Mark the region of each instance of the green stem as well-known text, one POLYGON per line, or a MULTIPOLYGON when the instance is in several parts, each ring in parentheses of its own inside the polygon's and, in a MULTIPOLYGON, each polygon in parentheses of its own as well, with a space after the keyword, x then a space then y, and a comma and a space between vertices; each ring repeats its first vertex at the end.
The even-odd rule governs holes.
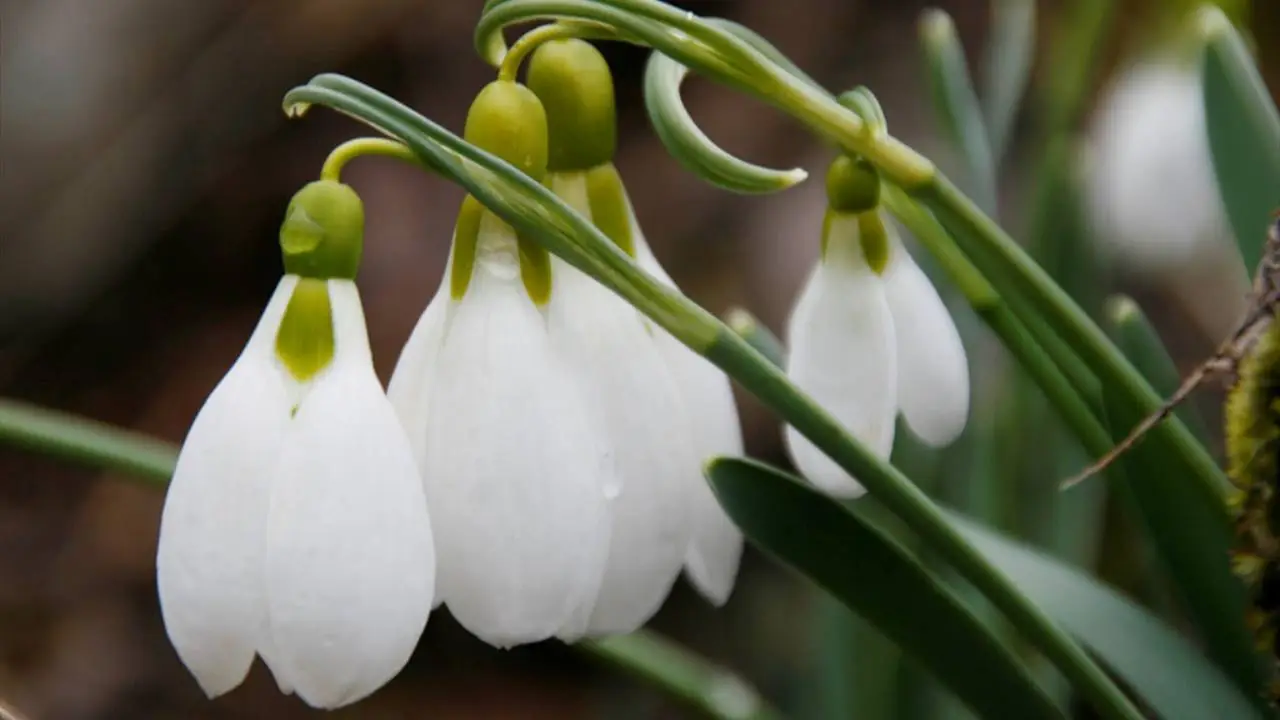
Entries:
POLYGON ((134 474, 158 485, 166 484, 173 470, 178 449, 170 443, 94 421, 8 399, 0 399, 0 440, 8 444, 34 452, 48 455, 91 467, 134 474))
MULTIPOLYGON (((909 192, 931 208, 944 227, 951 229, 954 238, 988 248, 1000 261, 1033 309, 1045 318, 1097 373, 1105 385, 1120 390, 1127 401, 1145 413, 1155 412, 1163 401, 1106 335, 1015 241, 940 173, 933 182, 909 192)), ((1225 497, 1231 486, 1209 453, 1176 417, 1172 417, 1152 430, 1153 435, 1161 438, 1192 472, 1203 501, 1219 509, 1223 523, 1230 523, 1225 497)))

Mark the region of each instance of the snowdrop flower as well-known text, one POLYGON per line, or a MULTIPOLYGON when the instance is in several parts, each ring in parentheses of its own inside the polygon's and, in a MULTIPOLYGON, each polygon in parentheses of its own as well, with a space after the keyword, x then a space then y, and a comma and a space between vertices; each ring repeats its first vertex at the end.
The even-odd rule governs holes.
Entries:
POLYGON ((1232 250, 1227 222, 1215 180, 1208 141, 1202 95, 1202 79, 1195 65, 1175 59, 1139 62, 1123 72, 1106 95, 1094 120, 1090 137, 1091 163, 1088 202, 1094 226, 1118 262, 1132 269, 1161 272, 1211 259, 1219 252, 1232 250))
MULTIPOLYGON (((710 363, 655 326, 623 300, 567 263, 552 259, 556 284, 565 291, 551 302, 551 331, 563 340, 566 356, 587 384, 615 448, 623 489, 613 505, 613 532, 608 567, 588 631, 594 634, 631 632, 656 613, 683 567, 699 590, 716 604, 723 604, 731 593, 741 555, 742 537, 715 500, 702 474, 702 463, 714 455, 742 454, 737 414, 727 377, 710 363)), ((593 223, 646 270, 672 288, 676 287, 644 242, 613 160, 616 143, 615 99, 611 75, 604 57, 590 44, 581 40, 556 40, 541 45, 530 58, 528 85, 542 100, 548 115, 550 188, 593 223)))
MULTIPOLYGON (((963 430, 968 413, 969 385, 966 356, 957 331, 940 297, 879 211, 879 180, 873 167, 863 161, 841 156, 832 165, 826 177, 829 205, 824 222, 821 259, 810 276, 792 312, 787 332, 789 342, 788 375, 874 453, 887 459, 892 449, 896 416, 900 411, 910 429, 932 447, 950 444, 963 430)), ((865 492, 858 482, 789 425, 784 433, 791 456, 801 472, 817 486, 835 495, 853 497, 865 492)))
POLYGON ((157 583, 165 626, 177 652, 210 697, 240 685, 257 653, 263 657, 284 692, 295 691, 310 705, 329 709, 357 701, 387 682, 406 664, 426 623, 432 600, 435 556, 427 507, 409 443, 374 373, 361 305, 353 278, 359 261, 363 214, 358 196, 346 185, 321 180, 295 195, 281 232, 286 272, 243 352, 200 410, 181 450, 162 514, 157 560, 157 583))
MULTIPOLYGON (((457 218, 447 278, 412 333, 395 369, 387 392, 411 438, 435 521, 439 596, 459 622, 477 637, 500 648, 559 636, 571 640, 582 635, 603 576, 610 538, 609 496, 618 490, 609 444, 599 432, 584 395, 550 327, 551 306, 566 290, 552 275, 549 254, 467 196, 457 218)), ((539 178, 546 170, 546 118, 539 100, 523 85, 497 80, 477 96, 466 120, 465 138, 539 178)))

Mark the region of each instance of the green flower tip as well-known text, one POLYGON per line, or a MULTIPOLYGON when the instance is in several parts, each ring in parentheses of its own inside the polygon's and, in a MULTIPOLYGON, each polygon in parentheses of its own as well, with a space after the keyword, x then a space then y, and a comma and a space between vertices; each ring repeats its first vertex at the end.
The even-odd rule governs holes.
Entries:
POLYGON ((616 149, 617 127, 613 80, 606 59, 592 44, 580 39, 566 39, 545 42, 535 50, 529 62, 527 80, 529 88, 538 96, 546 110, 549 135, 549 169, 553 171, 587 170, 612 160, 616 149))
POLYGON ((932 8, 924 11, 921 16, 919 28, 922 40, 930 45, 939 46, 956 41, 956 30, 950 15, 941 9, 932 8))
POLYGON ((528 175, 539 180, 545 175, 547 167, 547 117, 541 102, 529 88, 514 82, 497 80, 484 87, 471 105, 465 124, 464 137, 467 142, 495 155, 515 166, 528 175))
POLYGON ((1221 8, 1214 5, 1204 5, 1195 12, 1195 26, 1204 42, 1213 42, 1233 31, 1233 27, 1230 20, 1221 8))
POLYGON ((846 155, 842 155, 833 161, 828 170, 826 178, 826 186, 829 206, 833 210, 845 213, 858 213, 876 208, 880 201, 880 181, 878 173, 874 166, 864 159, 855 159, 846 155))
POLYGON ((310 278, 327 279, 354 279, 361 259, 364 219, 362 201, 351 187, 335 181, 321 180, 309 184, 296 193, 289 205, 279 234, 285 272, 310 278))
POLYGON ((1123 325, 1132 322, 1141 317, 1140 308, 1132 298, 1126 295, 1114 295, 1107 300, 1105 314, 1114 325, 1123 325))

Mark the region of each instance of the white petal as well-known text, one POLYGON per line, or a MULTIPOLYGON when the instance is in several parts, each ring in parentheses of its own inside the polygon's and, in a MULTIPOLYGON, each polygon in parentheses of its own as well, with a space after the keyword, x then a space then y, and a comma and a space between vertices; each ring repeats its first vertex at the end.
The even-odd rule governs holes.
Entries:
POLYGON ((450 255, 440 287, 424 311, 409 337, 401 353, 387 387, 387 395, 398 415, 409 439, 417 462, 422 467, 425 444, 427 412, 432 405, 430 398, 430 381, 443 338, 448 318, 449 299, 449 281, 453 257, 450 255))
POLYGON ((440 591, 455 618, 473 634, 498 648, 545 639, 554 635, 597 593, 608 549, 609 526, 607 500, 601 485, 610 468, 609 449, 588 418, 584 398, 560 357, 552 352, 543 315, 531 302, 520 278, 513 232, 487 213, 482 216, 475 271, 465 296, 456 303, 436 368, 437 376, 433 399, 439 409, 428 417, 424 476, 437 530, 440 591))
POLYGON ((300 406, 287 434, 271 499, 266 558, 268 608, 278 662, 284 664, 299 696, 315 707, 332 708, 360 700, 390 680, 407 662, 426 623, 432 600, 435 564, 431 525, 418 472, 407 439, 373 371, 358 296, 351 281, 328 281, 335 328, 335 358, 300 406))
POLYGON ((892 234, 892 257, 884 276, 885 292, 893 318, 898 360, 898 397, 899 409, 911 430, 924 442, 935 447, 945 446, 955 440, 965 428, 969 406, 969 378, 966 354, 958 331, 945 305, 928 278, 912 259, 898 238, 892 234))
MULTIPOLYGON (((786 374, 839 421, 853 435, 879 456, 887 459, 892 447, 896 409, 897 364, 893 322, 880 278, 867 267, 827 259, 814 269, 790 318, 788 333, 790 349, 786 374)), ((784 434, 792 458, 803 475, 816 485, 834 495, 854 497, 864 492, 860 484, 789 425, 784 434)))
MULTIPOLYGON (((685 560, 686 574, 697 590, 716 606, 724 605, 733 590, 743 549, 743 537, 716 500, 701 470, 704 463, 713 456, 740 456, 743 452, 741 430, 737 411, 728 377, 715 366, 659 328, 659 348, 674 373, 684 401, 699 470, 689 490, 692 536, 685 560)), ((678 290, 677 286, 653 254, 632 214, 632 231, 638 265, 664 284, 678 290)))
POLYGON ((651 334, 633 307, 576 269, 555 258, 553 262, 555 284, 549 310, 550 333, 555 349, 568 359, 576 377, 583 383, 614 449, 616 465, 622 485, 620 494, 611 504, 613 522, 607 570, 587 629, 590 634, 628 633, 639 627, 659 609, 679 574, 691 535, 685 489, 700 478, 700 467, 693 453, 684 406, 672 373, 651 334))
POLYGON ((1114 85, 1106 91, 1090 132, 1091 162, 1087 201, 1099 238, 1122 265, 1133 270, 1162 272, 1209 258, 1229 247, 1230 232, 1215 180, 1206 130, 1201 73, 1190 63, 1160 61, 1139 63, 1122 71, 1114 85))
POLYGON ((181 450, 162 514, 157 556, 157 580, 161 609, 168 634, 178 653, 208 695, 217 696, 237 686, 249 670, 266 620, 262 574, 263 544, 271 479, 289 414, 289 405, 279 371, 272 362, 274 339, 297 278, 286 276, 280 283, 244 352, 210 395, 194 421, 181 450))

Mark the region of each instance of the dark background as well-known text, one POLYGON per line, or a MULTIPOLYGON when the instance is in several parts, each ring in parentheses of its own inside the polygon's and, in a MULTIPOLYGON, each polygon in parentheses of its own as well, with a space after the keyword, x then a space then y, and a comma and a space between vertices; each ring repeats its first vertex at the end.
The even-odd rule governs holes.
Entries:
MULTIPOLYGON (((322 71, 341 71, 389 92, 457 131, 473 94, 495 75, 470 49, 479 0, 5 0, 0 3, 0 392, 180 441, 202 400, 237 356, 281 271, 275 233, 290 195, 314 177, 331 146, 365 131, 351 121, 323 110, 291 122, 279 110, 283 92, 322 71)), ((207 701, 167 643, 155 601, 153 556, 162 494, 157 489, 28 454, 0 449, 0 697, 32 719, 319 717, 295 698, 280 696, 260 665, 242 687, 215 701, 207 701)), ((639 91, 645 51, 611 44, 604 48, 615 69, 621 127, 618 164, 654 251, 690 295, 716 313, 741 304, 777 331, 816 252, 824 199, 819 181, 765 199, 731 195, 696 180, 667 155, 646 123, 639 91)), ((333 717, 451 718, 684 717, 656 695, 558 644, 498 652, 476 641, 438 611, 408 669, 381 692, 333 717)), ((730 17, 761 32, 816 78, 835 89, 866 83, 878 94, 896 134, 949 168, 955 164, 936 132, 920 65, 915 24, 923 1, 743 0, 681 4, 699 12, 730 17)), ((391 161, 367 158, 343 174, 365 199, 368 221, 360 283, 378 372, 385 381, 410 330, 437 285, 461 192, 454 186, 391 161)), ((739 670, 782 706, 802 708, 817 663, 812 588, 750 551, 735 595, 725 610, 715 611, 681 583, 652 626, 739 670)), ((831 154, 780 113, 706 82, 691 80, 685 98, 708 134, 732 152, 774 167, 804 166, 819 178, 831 154)), ((1235 289, 1201 285, 1188 294, 1185 279, 1122 275, 1113 279, 1148 303, 1184 367, 1205 354, 1232 322, 1235 289)), ((1001 201, 1016 225, 1037 148, 1037 99, 1053 93, 1040 62, 1004 178, 1001 201)), ((1121 2, 1120 31, 1099 52, 1107 69, 1143 41, 1165 3, 1121 2)), ((748 452, 783 464, 776 423, 759 406, 740 397, 748 452)), ((986 1, 937 2, 954 16, 973 63, 988 31, 986 1)), ((1049 39, 1066 3, 1043 2, 1038 35, 1049 39)), ((1271 0, 1259 0, 1255 29, 1280 25, 1271 0)), ((1263 41, 1262 58, 1274 81, 1276 51, 1263 41)), ((1003 383, 1004 361, 981 370, 1003 383)))

